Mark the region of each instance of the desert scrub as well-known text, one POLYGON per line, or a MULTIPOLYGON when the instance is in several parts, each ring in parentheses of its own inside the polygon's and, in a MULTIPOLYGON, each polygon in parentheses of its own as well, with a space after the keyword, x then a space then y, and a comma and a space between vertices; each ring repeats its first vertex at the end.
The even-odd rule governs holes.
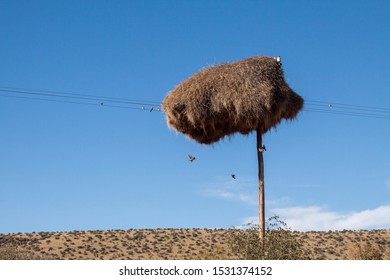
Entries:
POLYGON ((383 255, 383 260, 390 260, 390 248, 389 248, 387 249, 386 249, 385 253, 383 255))
POLYGON ((8 244, 0 247, 0 260, 47 260, 54 259, 54 257, 45 254, 41 254, 33 251, 24 249, 14 245, 8 245, 8 244))
POLYGON ((359 243, 353 244, 353 245, 349 247, 347 254, 347 259, 352 260, 379 260, 386 259, 386 254, 383 254, 379 248, 376 244, 371 244, 367 242, 361 242, 359 243))
POLYGON ((261 246, 259 236, 259 229, 258 225, 248 224, 244 230, 232 230, 230 236, 228 237, 229 243, 229 247, 232 253, 237 259, 248 260, 262 259, 275 260, 294 260, 309 259, 308 252, 304 250, 303 243, 287 226, 285 222, 281 221, 278 216, 272 216, 267 221, 264 242, 264 247, 261 246))
POLYGON ((199 251, 199 257, 194 259, 201 260, 228 260, 237 259, 226 247, 220 244, 218 245, 213 245, 212 248, 208 249, 203 249, 199 251))

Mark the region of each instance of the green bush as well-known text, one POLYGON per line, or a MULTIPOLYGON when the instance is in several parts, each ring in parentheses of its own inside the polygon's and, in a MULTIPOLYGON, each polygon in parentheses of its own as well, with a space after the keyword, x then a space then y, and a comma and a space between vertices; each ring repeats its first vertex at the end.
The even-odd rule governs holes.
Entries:
POLYGON ((308 259, 308 253, 304 250, 303 243, 287 226, 285 222, 281 221, 278 216, 274 215, 267 220, 266 225, 266 229, 264 239, 264 246, 261 246, 259 235, 259 225, 248 224, 244 230, 233 230, 229 237, 229 246, 232 253, 237 259, 248 260, 264 259, 271 260, 295 260, 308 259))

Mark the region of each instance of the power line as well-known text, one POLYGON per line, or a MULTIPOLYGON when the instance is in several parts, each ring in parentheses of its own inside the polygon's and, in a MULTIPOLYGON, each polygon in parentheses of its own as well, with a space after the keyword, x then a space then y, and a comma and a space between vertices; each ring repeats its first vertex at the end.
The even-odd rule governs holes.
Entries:
MULTIPOLYGON (((97 95, 78 94, 67 92, 52 91, 9 87, 0 87, 0 97, 4 97, 24 99, 62 103, 66 103, 95 106, 100 106, 117 108, 145 110, 151 112, 160 112, 162 102, 155 101, 113 97, 97 95)), ((360 117, 386 119, 390 119, 390 108, 379 107, 342 103, 305 99, 305 103, 303 111, 313 113, 320 113, 360 117)))
POLYGON ((312 100, 305 100, 305 105, 308 105, 317 107, 321 107, 338 108, 357 111, 381 112, 386 113, 390 113, 390 108, 377 107, 369 106, 356 105, 343 103, 329 102, 320 101, 312 100))
POLYGON ((157 107, 157 112, 162 110, 160 110, 161 103, 153 101, 139 100, 124 98, 119 98, 104 96, 94 95, 78 94, 66 92, 49 91, 17 88, 4 87, 0 87, 0 96, 5 97, 25 99, 44 101, 49 101, 61 103, 68 103, 84 105, 92 105, 110 107, 130 109, 138 109, 142 110, 142 108, 148 107, 152 108, 157 107))
POLYGON ((319 113, 323 113, 339 115, 345 115, 359 117, 375 118, 386 119, 390 119, 390 108, 379 107, 351 104, 332 102, 327 102, 315 100, 305 100, 305 106, 303 111, 319 113))
POLYGON ((53 97, 76 99, 106 101, 117 103, 134 104, 138 105, 140 104, 158 106, 161 104, 158 102, 142 100, 138 100, 125 98, 119 98, 95 95, 77 94, 65 92, 48 91, 38 90, 25 89, 13 88, 6 88, 0 87, 0 92, 5 92, 17 94, 22 94, 42 96, 53 97))
POLYGON ((142 100, 123 98, 111 97, 107 96, 95 95, 80 94, 65 92, 30 89, 7 87, 0 87, 0 92, 8 92, 25 94, 38 95, 58 97, 69 98, 81 99, 94 100, 100 100, 121 103, 138 104, 144 104, 153 106, 157 106, 161 105, 161 102, 142 100))
POLYGON ((60 103, 77 104, 81 105, 100 106, 110 107, 117 108, 132 109, 136 109, 141 110, 141 108, 139 107, 135 107, 125 106, 115 105, 100 103, 92 103, 76 101, 66 100, 61 100, 45 98, 36 97, 22 96, 16 96, 8 95, 0 93, 1 98, 2 97, 6 97, 15 98, 32 100, 45 101, 60 103))
POLYGON ((331 110, 318 109, 304 108, 303 111, 309 112, 322 113, 338 115, 342 115, 360 117, 374 118, 385 119, 390 119, 390 113, 389 115, 383 114, 375 114, 361 113, 345 111, 331 110))

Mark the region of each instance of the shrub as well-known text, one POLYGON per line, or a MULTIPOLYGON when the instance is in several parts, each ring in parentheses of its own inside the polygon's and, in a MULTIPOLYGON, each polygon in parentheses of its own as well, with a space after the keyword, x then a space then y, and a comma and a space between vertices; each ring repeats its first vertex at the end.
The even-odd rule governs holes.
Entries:
POLYGON ((223 246, 215 245, 212 249, 208 250, 203 250, 199 251, 199 257, 195 259, 204 260, 225 260, 234 259, 234 258, 228 251, 227 253, 225 249, 223 246))
POLYGON ((390 260, 390 248, 386 250, 383 256, 383 260, 390 260))
POLYGON ((382 253, 379 248, 376 244, 372 245, 369 243, 365 242, 361 242, 353 245, 348 249, 347 254, 347 259, 352 260, 381 260, 385 257, 382 253))
POLYGON ((308 259, 308 253, 304 250, 302 241, 287 227, 286 223, 280 220, 278 216, 274 215, 267 220, 266 225, 266 229, 264 239, 264 247, 261 246, 259 236, 259 225, 248 224, 245 230, 233 230, 229 238, 229 247, 232 252, 238 259, 249 260, 261 259, 276 260, 293 260, 308 259))
POLYGON ((41 254, 30 250, 24 249, 18 246, 5 244, 5 245, 1 246, 0 249, 0 260, 43 260, 54 259, 52 256, 41 254))

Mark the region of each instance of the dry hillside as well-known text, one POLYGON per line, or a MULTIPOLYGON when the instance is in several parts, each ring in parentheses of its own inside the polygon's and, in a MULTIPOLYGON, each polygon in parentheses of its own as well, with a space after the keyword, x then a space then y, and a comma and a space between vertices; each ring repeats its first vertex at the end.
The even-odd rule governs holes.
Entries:
MULTIPOLYGON (((120 260, 125 259, 141 260, 160 259, 224 259, 233 258, 229 252, 228 239, 230 230, 214 229, 145 229, 143 230, 118 230, 96 231, 50 232, 7 234, 0 235, 0 259, 29 259, 33 258, 44 259, 85 259, 89 260, 100 259, 120 260), (15 249, 19 253, 18 257, 13 257, 15 249)), ((368 244, 369 248, 379 251, 387 260, 390 256, 390 230, 352 231, 342 231, 316 232, 293 232, 296 236, 302 240, 308 252, 310 259, 324 259, 328 260, 351 259, 351 253, 360 243, 368 244)))

